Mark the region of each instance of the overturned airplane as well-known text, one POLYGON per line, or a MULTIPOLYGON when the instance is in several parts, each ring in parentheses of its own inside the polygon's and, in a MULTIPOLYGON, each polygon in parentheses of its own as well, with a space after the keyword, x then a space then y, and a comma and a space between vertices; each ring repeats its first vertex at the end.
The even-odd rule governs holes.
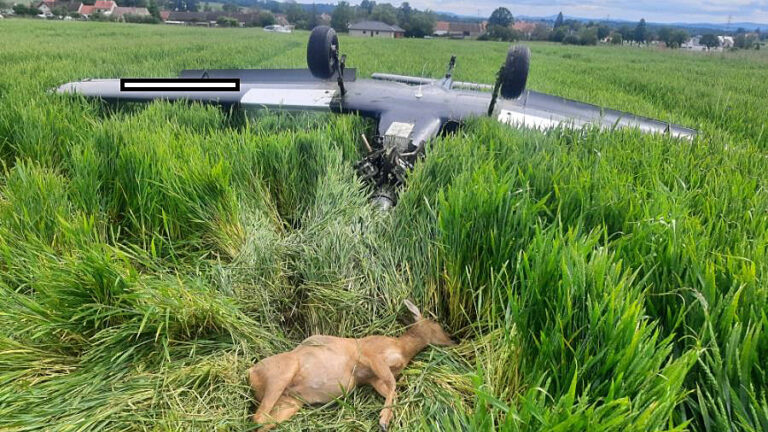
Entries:
POLYGON ((111 102, 146 102, 159 99, 192 101, 246 109, 262 109, 296 111, 327 111, 343 114, 355 114, 374 119, 377 123, 377 135, 368 139, 363 137, 368 154, 356 165, 360 176, 373 185, 374 199, 380 207, 389 208, 395 204, 397 187, 403 183, 407 172, 424 152, 425 145, 449 126, 455 126, 472 117, 489 116, 512 126, 545 129, 561 125, 576 127, 592 125, 607 129, 628 127, 651 133, 667 134, 673 137, 692 139, 697 131, 680 126, 525 89, 529 70, 530 52, 526 46, 511 47, 493 85, 453 81, 454 57, 450 59, 445 75, 439 79, 434 79, 379 73, 373 74, 371 79, 356 79, 356 70, 345 67, 346 56, 340 54, 337 35, 331 27, 323 26, 314 29, 310 35, 307 52, 308 69, 249 69, 183 70, 178 78, 92 79, 64 84, 57 89, 58 93, 74 93, 111 102))

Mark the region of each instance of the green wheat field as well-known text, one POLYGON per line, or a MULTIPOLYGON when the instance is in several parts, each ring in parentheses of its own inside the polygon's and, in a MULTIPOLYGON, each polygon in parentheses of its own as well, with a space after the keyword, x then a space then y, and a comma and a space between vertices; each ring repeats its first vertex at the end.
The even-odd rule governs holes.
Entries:
MULTIPOLYGON (((201 105, 163 103, 115 107, 48 92, 62 83, 89 77, 172 77, 185 68, 305 67, 306 32, 271 34, 258 29, 213 29, 121 24, 7 19, 0 21, 0 431, 245 431, 254 407, 245 372, 254 361, 291 348, 308 335, 322 333, 349 337, 377 334, 399 335, 407 322, 403 299, 411 298, 462 342, 454 348, 427 348, 400 377, 392 430, 475 431, 767 431, 768 415, 768 52, 694 53, 625 47, 576 47, 534 42, 529 88, 679 123, 702 131, 692 143, 630 131, 516 130, 483 118, 431 143, 427 157, 411 174, 395 211, 383 215, 372 208, 352 166, 362 152, 360 134, 373 132, 373 124, 352 116, 263 114, 253 119, 201 105)), ((508 47, 501 43, 437 40, 370 40, 341 37, 341 49, 363 77, 377 71, 439 77, 452 53, 458 56, 456 79, 491 83, 508 47)), ((290 431, 375 431, 383 401, 371 388, 362 388, 330 404, 303 410, 279 429, 290 431)))

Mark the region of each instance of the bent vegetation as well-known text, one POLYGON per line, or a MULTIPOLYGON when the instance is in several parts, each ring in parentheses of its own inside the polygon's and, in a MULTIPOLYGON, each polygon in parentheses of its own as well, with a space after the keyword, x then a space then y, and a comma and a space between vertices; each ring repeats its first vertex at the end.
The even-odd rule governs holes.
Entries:
MULTIPOLYGON (((346 337, 402 332, 403 300, 410 297, 461 341, 457 347, 428 349, 417 356, 400 377, 392 430, 438 430, 763 431, 768 429, 767 375, 768 341, 768 160, 767 57, 763 52, 707 55, 622 47, 574 47, 532 43, 531 88, 700 128, 702 136, 690 143, 628 131, 513 130, 483 118, 431 144, 428 157, 413 171, 396 210, 383 216, 371 208, 351 166, 360 155, 359 134, 373 131, 372 125, 354 117, 262 115, 254 121, 202 105, 160 103, 116 108, 46 92, 61 83, 86 77, 173 76, 185 68, 304 66, 306 32, 280 36, 255 29, 209 29, 4 19, 0 24, 0 391, 0 430, 248 430, 253 407, 245 372, 256 360, 290 349, 316 332, 346 337)), ((376 71, 439 76, 451 54, 458 55, 457 80, 491 82, 508 46, 504 44, 438 40, 362 40, 342 37, 342 49, 363 76, 376 71)), ((325 406, 303 410, 281 430, 374 430, 383 400, 366 387, 325 406)))

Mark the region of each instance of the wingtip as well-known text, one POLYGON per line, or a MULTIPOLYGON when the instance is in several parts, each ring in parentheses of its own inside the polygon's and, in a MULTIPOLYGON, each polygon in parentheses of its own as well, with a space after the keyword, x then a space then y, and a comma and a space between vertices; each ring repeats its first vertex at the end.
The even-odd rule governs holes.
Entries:
POLYGON ((75 82, 71 82, 60 85, 58 88, 52 89, 52 92, 59 94, 67 94, 76 93, 77 88, 76 84, 78 84, 75 82))

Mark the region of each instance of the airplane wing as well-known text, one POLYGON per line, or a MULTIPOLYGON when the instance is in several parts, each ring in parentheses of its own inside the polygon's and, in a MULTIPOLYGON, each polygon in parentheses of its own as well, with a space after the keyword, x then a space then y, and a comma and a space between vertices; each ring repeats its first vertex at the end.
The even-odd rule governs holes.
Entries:
MULTIPOLYGON (((675 137, 690 139, 697 135, 695 130, 671 123, 635 115, 628 113, 526 89, 518 99, 499 100, 498 105, 500 109, 496 120, 509 125, 543 130, 559 126, 578 127, 592 125, 611 130, 617 128, 636 128, 647 133, 665 133, 675 137)), ((482 105, 487 106, 493 90, 493 85, 455 81, 449 87, 454 93, 474 100, 473 96, 482 98, 482 105)), ((415 87, 441 85, 440 81, 436 79, 383 73, 373 73, 372 79, 382 81, 391 81, 415 87)), ((458 105, 467 106, 467 100, 457 99, 458 105)), ((477 108, 473 107, 471 111, 480 114, 477 108)))
POLYGON ((562 125, 576 127, 582 127, 588 125, 593 125, 610 130, 617 128, 636 128, 643 132, 666 134, 677 138, 692 139, 698 133, 693 129, 666 122, 563 98, 543 93, 527 90, 518 100, 504 101, 500 104, 501 108, 498 118, 500 122, 516 126, 522 126, 539 129, 546 129, 562 125))
MULTIPOLYGON (((68 83, 58 87, 57 92, 64 94, 78 94, 111 102, 147 102, 155 100, 182 100, 227 106, 238 105, 246 107, 269 108, 284 110, 315 110, 328 111, 338 94, 338 87, 335 81, 317 79, 306 69, 221 69, 219 70, 185 70, 175 79, 162 78, 122 79, 93 79, 68 83)), ((344 74, 345 81, 354 82, 356 78, 356 69, 346 68, 344 74)))

